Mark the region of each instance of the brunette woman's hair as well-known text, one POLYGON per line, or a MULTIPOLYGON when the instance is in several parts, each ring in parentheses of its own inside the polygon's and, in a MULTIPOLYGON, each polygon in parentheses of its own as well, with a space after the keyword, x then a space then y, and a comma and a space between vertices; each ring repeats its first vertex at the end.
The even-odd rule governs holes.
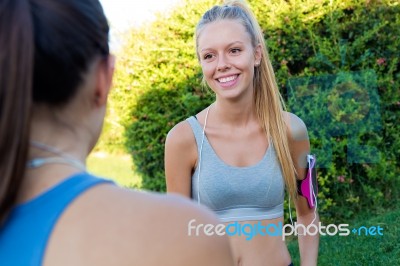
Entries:
POLYGON ((33 104, 44 104, 55 107, 67 104, 76 94, 90 65, 96 58, 109 55, 108 38, 109 27, 99 0, 0 0, 0 158, 0 225, 4 222, 15 202, 25 171, 29 142, 30 116, 33 104))

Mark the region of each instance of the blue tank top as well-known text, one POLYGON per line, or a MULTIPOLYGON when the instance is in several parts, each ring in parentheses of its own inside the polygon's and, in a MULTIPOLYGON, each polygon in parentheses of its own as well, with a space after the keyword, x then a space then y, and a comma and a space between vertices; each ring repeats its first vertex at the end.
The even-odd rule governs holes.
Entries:
POLYGON ((193 199, 207 206, 214 211, 221 221, 224 222, 271 219, 277 218, 283 216, 284 184, 281 168, 271 141, 269 147, 266 152, 261 161, 254 165, 246 167, 239 167, 228 165, 219 158, 210 144, 205 134, 203 139, 203 128, 194 116, 187 119, 193 131, 196 140, 198 151, 198 164, 192 176, 192 187, 191 191, 193 199), (201 163, 200 160, 200 151, 201 153, 201 163))
POLYGON ((13 208, 4 226, 0 228, 0 265, 5 266, 37 266, 42 265, 47 243, 54 227, 64 210, 80 195, 93 186, 106 183, 112 183, 112 181, 99 178, 86 173, 80 173, 69 178, 29 201, 13 208))

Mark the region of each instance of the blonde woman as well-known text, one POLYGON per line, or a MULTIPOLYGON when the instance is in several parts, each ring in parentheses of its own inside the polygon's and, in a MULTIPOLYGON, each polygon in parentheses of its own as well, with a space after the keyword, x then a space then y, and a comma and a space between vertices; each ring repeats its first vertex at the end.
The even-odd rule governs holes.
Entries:
MULTIPOLYGON (((307 200, 297 194, 296 179, 304 179, 306 172, 306 157, 310 150, 306 126, 299 117, 285 111, 265 45, 262 32, 252 12, 243 1, 230 1, 221 6, 214 6, 203 15, 196 28, 196 52, 202 69, 204 80, 216 95, 216 101, 198 114, 176 125, 168 134, 165 150, 165 167, 168 192, 181 194, 207 206, 215 212, 221 221, 227 225, 234 223, 248 226, 260 224, 264 226, 275 225, 277 229, 283 222, 283 205, 285 188, 296 207, 298 222, 306 226, 313 222, 318 223, 317 213, 307 205, 307 200)), ((292 265, 291 258, 284 242, 280 236, 256 235, 249 240, 246 236, 237 234, 230 237, 236 265, 292 265)), ((319 236, 301 235, 299 239, 300 252, 302 265, 316 265, 319 241, 319 236)))

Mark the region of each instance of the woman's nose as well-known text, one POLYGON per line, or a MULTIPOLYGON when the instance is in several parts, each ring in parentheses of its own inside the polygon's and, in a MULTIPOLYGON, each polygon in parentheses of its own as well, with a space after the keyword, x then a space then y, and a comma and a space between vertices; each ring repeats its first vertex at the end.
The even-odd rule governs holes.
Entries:
POLYGON ((219 56, 218 61, 217 70, 220 71, 225 71, 229 69, 231 68, 229 67, 231 67, 229 63, 226 59, 225 56, 219 56))

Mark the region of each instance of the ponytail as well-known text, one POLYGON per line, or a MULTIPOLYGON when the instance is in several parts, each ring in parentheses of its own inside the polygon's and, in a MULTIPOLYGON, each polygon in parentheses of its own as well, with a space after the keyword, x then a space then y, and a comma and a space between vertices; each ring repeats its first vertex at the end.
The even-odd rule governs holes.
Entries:
POLYGON ((25 172, 29 138, 31 99, 33 72, 34 46, 32 23, 29 2, 26 0, 2 0, 0 3, 0 159, 0 226, 3 224, 9 212, 15 203, 23 178, 25 172))

